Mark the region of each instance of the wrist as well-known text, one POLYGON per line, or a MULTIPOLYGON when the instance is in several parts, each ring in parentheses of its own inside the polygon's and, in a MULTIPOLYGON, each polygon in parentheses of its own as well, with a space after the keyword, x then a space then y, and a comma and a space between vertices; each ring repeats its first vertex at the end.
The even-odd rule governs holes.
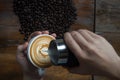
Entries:
POLYGON ((116 78, 119 80, 120 80, 120 56, 117 64, 117 65, 115 77, 116 78))
POLYGON ((118 80, 120 80, 120 67, 119 69, 120 65, 120 57, 119 57, 111 69, 111 74, 110 75, 113 79, 118 80))

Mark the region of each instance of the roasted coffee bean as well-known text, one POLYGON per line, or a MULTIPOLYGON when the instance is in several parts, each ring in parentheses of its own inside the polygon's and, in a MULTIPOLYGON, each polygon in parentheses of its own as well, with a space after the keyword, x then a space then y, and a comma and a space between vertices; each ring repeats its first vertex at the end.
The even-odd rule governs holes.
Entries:
POLYGON ((76 10, 72 1, 73 0, 14 0, 14 6, 13 4, 15 14, 18 16, 21 26, 19 32, 20 30, 20 33, 25 35, 25 36, 24 40, 28 40, 27 39, 32 32, 36 31, 40 30, 38 31, 49 30, 50 32, 51 33, 55 33, 57 34, 57 38, 62 38, 64 33, 69 30, 69 27, 73 24, 76 19, 76 10))

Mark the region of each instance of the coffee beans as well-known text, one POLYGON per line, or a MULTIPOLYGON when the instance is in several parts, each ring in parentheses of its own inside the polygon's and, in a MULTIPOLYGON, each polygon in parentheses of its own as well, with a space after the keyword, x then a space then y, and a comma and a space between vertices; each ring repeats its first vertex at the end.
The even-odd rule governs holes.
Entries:
POLYGON ((30 34, 34 32, 34 31, 38 31, 49 30, 51 34, 52 33, 56 33, 57 34, 57 38, 62 38, 64 33, 68 30, 71 25, 72 24, 73 24, 76 18, 76 10, 72 2, 72 0, 14 0, 14 10, 15 14, 19 17, 19 19, 21 26, 19 32, 20 30, 20 33, 25 35, 25 40, 27 40, 30 34))

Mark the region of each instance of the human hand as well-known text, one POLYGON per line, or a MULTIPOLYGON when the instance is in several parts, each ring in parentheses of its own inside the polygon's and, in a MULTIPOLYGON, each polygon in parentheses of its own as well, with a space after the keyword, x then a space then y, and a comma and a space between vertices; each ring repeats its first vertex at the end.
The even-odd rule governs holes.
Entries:
MULTIPOLYGON (((31 39, 32 38, 38 35, 45 34, 49 34, 49 32, 47 31, 41 31, 43 32, 39 31, 35 31, 37 32, 32 33, 29 38, 27 43, 26 41, 24 44, 18 46, 17 55, 17 60, 22 67, 23 70, 24 80, 42 80, 43 78, 44 71, 42 69, 39 69, 40 70, 41 70, 41 76, 40 73, 38 71, 38 69, 39 68, 37 68, 31 64, 29 60, 27 58, 27 50, 28 44, 31 39)), ((54 33, 50 35, 54 36, 52 37, 56 37, 56 34, 54 33)))
POLYGON ((78 60, 80 64, 78 67, 70 68, 69 69, 70 72, 81 74, 85 74, 92 75, 90 74, 97 75, 102 75, 111 77, 118 78, 120 79, 119 74, 120 76, 120 67, 119 69, 120 63, 120 58, 117 54, 113 47, 112 47, 108 41, 107 41, 101 36, 94 34, 94 33, 87 30, 79 30, 77 31, 67 32, 64 36, 65 41, 68 46, 70 49, 74 54, 78 60))

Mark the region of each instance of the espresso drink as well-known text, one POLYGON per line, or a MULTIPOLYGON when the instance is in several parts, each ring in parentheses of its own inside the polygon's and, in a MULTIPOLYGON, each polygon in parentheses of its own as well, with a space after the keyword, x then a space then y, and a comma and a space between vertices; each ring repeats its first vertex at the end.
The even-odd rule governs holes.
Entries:
POLYGON ((35 37, 32 39, 31 40, 29 43, 28 48, 28 57, 31 63, 35 66, 39 68, 42 67, 40 68, 45 68, 51 66, 52 64, 50 58, 48 54, 48 48, 51 41, 55 39, 53 36, 45 34, 41 35, 39 35, 35 37))

